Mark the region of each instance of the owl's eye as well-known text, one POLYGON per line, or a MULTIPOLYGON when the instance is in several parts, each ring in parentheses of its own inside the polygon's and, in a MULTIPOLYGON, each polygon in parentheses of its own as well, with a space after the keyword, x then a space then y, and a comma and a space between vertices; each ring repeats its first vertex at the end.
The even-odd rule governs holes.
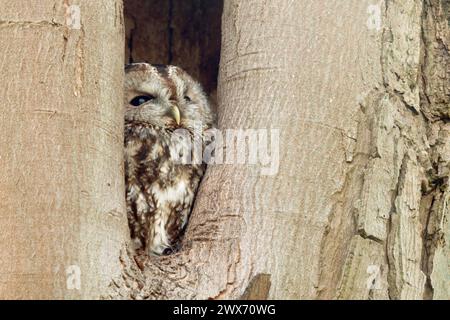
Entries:
POLYGON ((188 102, 192 102, 192 99, 188 96, 187 95, 183 98, 188 102))
POLYGON ((138 96, 134 98, 130 101, 130 104, 134 106, 139 106, 151 100, 155 99, 155 97, 151 95, 144 95, 142 96, 138 96))

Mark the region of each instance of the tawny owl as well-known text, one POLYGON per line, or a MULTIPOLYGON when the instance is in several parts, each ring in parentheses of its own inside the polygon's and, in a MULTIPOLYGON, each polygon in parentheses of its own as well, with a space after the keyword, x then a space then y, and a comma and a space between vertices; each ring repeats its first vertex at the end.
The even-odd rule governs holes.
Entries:
POLYGON ((204 173, 205 165, 200 161, 194 159, 190 153, 195 140, 204 143, 203 133, 214 126, 215 115, 201 86, 183 70, 174 66, 151 65, 144 62, 125 66, 125 167, 127 214, 132 238, 137 247, 142 248, 149 254, 169 254, 176 248, 187 222, 199 183, 204 173))

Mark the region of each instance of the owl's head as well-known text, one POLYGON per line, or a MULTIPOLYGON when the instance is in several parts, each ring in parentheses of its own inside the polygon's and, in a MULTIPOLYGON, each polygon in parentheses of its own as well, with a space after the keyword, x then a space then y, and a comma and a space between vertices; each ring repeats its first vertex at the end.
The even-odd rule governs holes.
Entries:
POLYGON ((174 130, 179 128, 191 130, 196 126, 202 125, 203 128, 210 128, 214 122, 214 113, 200 84, 179 67, 168 65, 152 65, 145 63, 136 63, 125 66, 125 123, 141 124, 164 129, 170 129, 174 130))

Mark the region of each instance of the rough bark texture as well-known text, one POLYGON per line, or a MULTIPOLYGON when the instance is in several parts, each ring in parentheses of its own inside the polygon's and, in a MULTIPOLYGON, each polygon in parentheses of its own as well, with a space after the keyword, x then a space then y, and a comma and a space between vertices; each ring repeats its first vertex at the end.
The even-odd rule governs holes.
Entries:
POLYGON ((0 293, 1 299, 12 298, 43 299, 98 298, 113 276, 118 274, 120 265, 118 258, 127 234, 126 219, 124 213, 122 155, 122 129, 123 29, 122 1, 12 1, 0 0, 0 91, 2 111, 0 117, 0 293), (81 29, 71 29, 66 7, 75 4, 80 5, 81 29))
MULTIPOLYGON (((220 128, 280 129, 280 168, 276 176, 262 176, 260 165, 234 165, 210 166, 202 183, 181 252, 167 257, 138 257, 128 250, 123 198, 121 92, 122 70, 121 1, 82 1, 82 30, 72 30, 65 27, 63 4, 55 1, 21 3, 21 11, 9 2, 1 0, 0 26, 2 95, 5 110, 0 117, 0 229, 0 297, 53 298, 165 299, 178 298, 209 299, 239 298, 248 299, 326 299, 450 299, 450 236, 449 217, 450 115, 449 0, 388 0, 376 2, 369 0, 286 1, 226 0, 223 7, 222 42, 218 95, 220 128), (78 265, 82 272, 81 290, 67 290, 65 270, 69 265, 78 265)), ((128 42, 133 61, 149 55, 153 62, 175 62, 175 51, 186 69, 210 80, 211 72, 202 73, 198 52, 186 60, 184 47, 178 23, 186 24, 187 16, 176 19, 177 5, 184 14, 197 5, 204 9, 207 2, 155 1, 130 1, 128 42), (140 4, 156 15, 147 17, 153 29, 170 34, 159 42, 145 32, 140 4)), ((210 47, 207 41, 198 48, 210 47)))
POLYGON ((390 0, 381 5, 383 28, 372 37, 377 46, 375 53, 380 56, 380 64, 369 57, 365 62, 368 68, 371 62, 372 72, 363 75, 362 80, 372 86, 361 92, 356 139, 350 151, 352 155, 345 183, 338 196, 342 203, 330 218, 328 234, 323 241, 322 260, 325 267, 321 273, 321 285, 319 296, 323 298, 364 299, 388 298, 393 299, 450 299, 449 284, 450 271, 449 267, 448 186, 450 147, 449 124, 450 66, 448 46, 450 41, 446 14, 443 1, 402 1, 390 0), (343 268, 336 261, 346 260, 343 268), (333 264, 330 257, 338 257, 333 264))
POLYGON ((450 150, 449 119, 448 1, 429 0, 419 1, 386 0, 375 4, 370 0, 340 1, 289 1, 271 2, 227 0, 224 5, 222 48, 218 94, 219 104, 219 124, 220 128, 281 128, 280 169, 276 177, 261 176, 258 166, 233 165, 210 167, 201 186, 182 252, 170 257, 140 261, 138 269, 133 258, 123 257, 123 276, 115 280, 108 298, 195 298, 199 299, 248 298, 273 298, 290 299, 309 298, 398 299, 449 298, 449 271, 448 183, 450 150))

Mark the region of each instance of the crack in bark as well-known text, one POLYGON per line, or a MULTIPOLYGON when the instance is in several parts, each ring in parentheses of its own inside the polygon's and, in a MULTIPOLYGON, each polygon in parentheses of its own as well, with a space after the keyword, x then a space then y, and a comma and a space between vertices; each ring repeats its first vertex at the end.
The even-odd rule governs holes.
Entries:
MULTIPOLYGON (((424 107, 424 116, 429 122, 429 126, 439 126, 438 135, 448 119, 449 114, 445 112, 445 108, 440 110, 440 105, 449 99, 444 96, 450 92, 449 87, 436 88, 441 80, 436 79, 436 75, 432 73, 434 69, 434 64, 441 62, 444 66, 444 69, 449 66, 449 48, 436 32, 441 18, 435 14, 439 11, 439 5, 441 5, 443 10, 447 10, 447 21, 450 1, 441 0, 436 2, 431 0, 423 0, 423 8, 421 24, 421 55, 420 88, 421 103, 424 107), (430 96, 430 92, 433 92, 433 97, 430 96), (442 59, 438 60, 440 54, 442 59)), ((443 236, 443 231, 438 229, 430 234, 431 229, 439 215, 440 207, 439 203, 445 200, 445 195, 448 191, 446 184, 448 180, 448 172, 440 172, 440 168, 445 167, 445 165, 439 164, 440 158, 439 142, 432 144, 428 153, 430 167, 427 171, 427 185, 430 190, 423 190, 423 198, 426 202, 427 196, 432 198, 428 207, 427 205, 422 214, 425 215, 422 237, 423 239, 423 249, 421 263, 422 272, 426 275, 426 282, 424 294, 425 299, 434 299, 434 291, 433 282, 431 278, 433 271, 433 264, 435 251, 439 246, 440 240, 443 236)), ((428 139, 432 140, 434 138, 428 134, 428 139)), ((448 82, 448 71, 446 81, 448 82)), ((445 215, 444 211, 441 215, 445 215)))
POLYGON ((427 231, 430 225, 432 209, 434 205, 435 201, 434 195, 427 212, 426 220, 422 235, 424 242, 423 250, 421 260, 421 268, 427 278, 426 281, 426 285, 424 295, 424 299, 429 299, 430 301, 433 297, 434 290, 432 285, 430 275, 431 277, 431 269, 429 265, 430 257, 432 256, 430 250, 428 242, 429 242, 430 238, 427 231))
POLYGON ((395 236, 392 232, 393 222, 392 218, 394 214, 400 214, 397 208, 395 203, 400 194, 404 184, 406 176, 406 163, 408 160, 408 156, 403 156, 403 159, 402 159, 398 177, 395 192, 393 196, 391 205, 392 207, 389 217, 388 221, 387 238, 385 245, 387 265, 388 267, 387 273, 388 275, 388 295, 390 299, 399 299, 399 289, 396 285, 397 281, 397 274, 394 263, 395 259, 393 251, 395 236))
POLYGON ((49 21, 45 20, 35 21, 30 21, 8 20, 0 20, 0 28, 15 27, 48 27, 65 28, 66 26, 53 20, 49 21))

